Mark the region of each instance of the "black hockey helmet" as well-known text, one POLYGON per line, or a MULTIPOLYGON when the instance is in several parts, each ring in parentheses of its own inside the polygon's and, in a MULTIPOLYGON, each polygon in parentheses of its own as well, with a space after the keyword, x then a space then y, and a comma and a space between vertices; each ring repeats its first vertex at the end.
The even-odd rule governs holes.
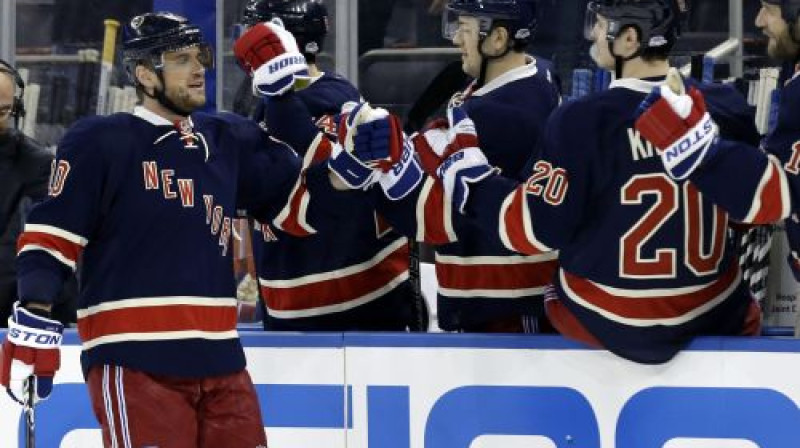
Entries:
POLYGON ((483 37, 488 34, 497 21, 502 21, 508 28, 509 33, 512 38, 519 46, 523 47, 527 45, 533 37, 537 26, 537 0, 448 0, 443 14, 442 31, 445 39, 452 40, 458 27, 457 16, 464 15, 472 16, 479 19, 480 31, 483 37))
POLYGON ((208 69, 213 68, 213 53, 209 44, 205 42, 199 27, 190 23, 186 18, 169 12, 155 12, 140 15, 133 17, 124 29, 125 35, 122 47, 123 61, 132 80, 137 83, 134 75, 136 66, 146 61, 150 62, 155 69, 160 71, 163 67, 163 61, 162 56, 164 52, 175 51, 195 46, 201 49, 201 62, 208 69))
POLYGON ((797 20, 800 15, 800 0, 764 0, 765 3, 773 4, 781 7, 782 15, 783 19, 789 24, 791 25, 795 24, 797 20))
POLYGON ((680 27, 681 21, 688 12, 688 0, 598 0, 588 3, 584 31, 586 39, 591 39, 592 30, 597 20, 598 15, 608 20, 607 40, 612 43, 618 36, 621 31, 628 27, 633 27, 638 31, 641 43, 641 51, 650 48, 658 48, 675 42, 680 35, 680 27))
POLYGON ((328 31, 328 12, 321 0, 249 0, 244 9, 241 20, 244 25, 248 26, 278 18, 283 22, 284 26, 296 39, 300 50, 306 57, 317 54, 321 51, 324 39, 328 31))

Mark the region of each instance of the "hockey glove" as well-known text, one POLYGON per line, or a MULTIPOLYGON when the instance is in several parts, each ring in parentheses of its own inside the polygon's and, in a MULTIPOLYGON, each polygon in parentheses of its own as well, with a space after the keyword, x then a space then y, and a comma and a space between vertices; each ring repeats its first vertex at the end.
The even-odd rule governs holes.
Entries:
POLYGON ((297 76, 307 75, 308 67, 305 58, 300 52, 294 36, 285 29, 280 19, 274 19, 269 22, 260 23, 249 28, 234 44, 234 53, 241 67, 253 76, 253 93, 257 96, 276 96, 284 93, 293 87, 297 76))
POLYGON ((7 337, 3 344, 0 356, 0 381, 12 398, 21 404, 25 404, 26 396, 25 391, 26 387, 34 387, 34 403, 48 398, 52 390, 54 376, 60 365, 60 346, 62 339, 63 326, 60 322, 37 315, 22 307, 17 301, 14 305, 12 315, 9 319, 7 337), (35 385, 25 385, 26 381, 33 376, 35 385))
POLYGON ((385 158, 382 149, 371 149, 369 140, 362 136, 358 141, 368 146, 355 153, 356 132, 359 125, 386 118, 390 115, 385 109, 375 109, 366 103, 353 104, 347 103, 343 106, 343 110, 338 127, 338 142, 334 146, 332 156, 329 162, 329 169, 350 189, 367 189, 378 182, 383 172, 379 165, 385 158))
POLYGON ((352 139, 352 154, 363 163, 380 171, 379 181, 382 189, 389 200, 399 200, 409 194, 419 183, 422 179, 422 172, 412 147, 407 141, 403 133, 400 121, 397 117, 386 112, 384 117, 383 109, 377 109, 376 112, 368 112, 369 119, 356 127, 356 131, 352 139), (373 120, 372 117, 381 117, 373 120))
POLYGON ((470 186, 500 171, 492 167, 478 146, 478 141, 474 123, 459 106, 448 110, 448 118, 450 125, 448 143, 443 153, 445 159, 437 169, 437 174, 443 184, 445 197, 450 199, 453 205, 460 213, 464 214, 470 186))
POLYGON ((668 174, 674 179, 681 180, 689 176, 702 164, 713 157, 716 152, 719 131, 717 126, 707 111, 702 93, 692 86, 687 93, 682 80, 675 70, 671 68, 667 84, 654 88, 639 107, 639 116, 636 121, 635 126, 642 136, 656 146, 668 174))
POLYGON ((380 178, 380 185, 387 198, 391 200, 400 200, 409 194, 421 181, 423 177, 423 172, 421 168, 416 155, 411 144, 408 140, 403 140, 403 150, 399 161, 391 166, 380 178))
POLYGON ((411 136, 411 141, 418 155, 422 167, 427 174, 433 177, 437 177, 436 171, 443 161, 443 157, 448 145, 450 136, 448 129, 449 124, 446 119, 439 119, 429 124, 425 129, 411 136))

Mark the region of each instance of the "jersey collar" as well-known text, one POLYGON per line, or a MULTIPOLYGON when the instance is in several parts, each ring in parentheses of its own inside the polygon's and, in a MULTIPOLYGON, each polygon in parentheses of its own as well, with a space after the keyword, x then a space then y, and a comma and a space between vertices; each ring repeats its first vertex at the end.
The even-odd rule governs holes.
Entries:
POLYGON ((502 74, 471 94, 474 96, 479 96, 487 94, 505 85, 515 81, 536 75, 538 71, 535 57, 527 56, 525 65, 512 69, 502 74))
POLYGON ((146 108, 142 106, 136 106, 133 111, 133 115, 138 117, 156 126, 168 126, 172 127, 173 123, 165 118, 160 116, 146 108))
POLYGON ((610 83, 609 88, 622 88, 648 94, 656 87, 660 86, 665 82, 665 78, 661 78, 657 80, 652 79, 623 78, 621 79, 615 80, 610 83))

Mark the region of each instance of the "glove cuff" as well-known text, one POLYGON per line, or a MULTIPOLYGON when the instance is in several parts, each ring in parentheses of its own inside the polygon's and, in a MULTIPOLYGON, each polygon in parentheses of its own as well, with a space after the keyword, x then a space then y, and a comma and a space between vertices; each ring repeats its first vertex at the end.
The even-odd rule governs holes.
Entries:
POLYGON ((682 180, 686 178, 700 166, 708 158, 710 148, 715 145, 718 133, 718 128, 707 111, 698 122, 680 139, 664 150, 661 155, 665 167, 670 175, 677 180, 682 180))

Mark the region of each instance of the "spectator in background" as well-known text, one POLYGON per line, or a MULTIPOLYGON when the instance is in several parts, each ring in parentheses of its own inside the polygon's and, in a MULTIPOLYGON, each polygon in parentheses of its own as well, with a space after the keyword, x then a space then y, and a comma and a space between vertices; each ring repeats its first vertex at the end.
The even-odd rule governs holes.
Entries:
POLYGON ((0 327, 5 327, 14 302, 17 296, 16 273, 14 262, 16 255, 16 239, 21 232, 26 204, 39 201, 46 196, 51 163, 53 157, 51 153, 17 129, 18 122, 24 115, 22 96, 24 85, 16 70, 5 62, 0 61, 0 327))

